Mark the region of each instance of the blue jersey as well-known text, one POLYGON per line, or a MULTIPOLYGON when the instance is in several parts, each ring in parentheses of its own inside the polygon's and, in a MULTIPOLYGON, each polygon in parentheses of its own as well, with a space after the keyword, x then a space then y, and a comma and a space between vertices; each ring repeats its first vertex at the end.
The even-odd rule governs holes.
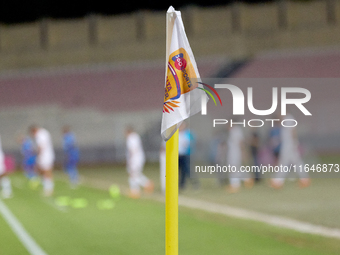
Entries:
POLYGON ((194 134, 188 130, 188 133, 190 134, 188 134, 190 138, 190 145, 188 153, 189 155, 192 154, 193 154, 194 150, 195 152, 196 142, 196 138, 194 134))
POLYGON ((179 155, 189 155, 194 152, 196 140, 194 136, 189 130, 190 129, 186 129, 186 130, 179 132, 179 155))
POLYGON ((35 145, 32 139, 28 137, 24 139, 24 140, 21 147, 21 152, 24 158, 23 160, 23 164, 26 166, 31 166, 35 165, 36 161, 36 157, 37 157, 35 145))
POLYGON ((63 139, 63 146, 64 152, 69 162, 70 161, 78 161, 79 159, 79 150, 76 144, 76 142, 75 137, 73 133, 65 133, 63 139))

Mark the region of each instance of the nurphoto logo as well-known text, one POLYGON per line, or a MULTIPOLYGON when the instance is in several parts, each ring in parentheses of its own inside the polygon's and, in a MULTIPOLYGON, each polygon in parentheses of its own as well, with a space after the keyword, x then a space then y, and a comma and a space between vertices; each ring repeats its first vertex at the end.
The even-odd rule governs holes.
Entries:
MULTIPOLYGON (((287 115, 287 105, 295 105, 304 115, 309 116, 313 114, 303 105, 311 100, 311 94, 308 89, 295 87, 280 87, 280 110, 281 116, 287 115), (289 94, 294 93, 304 96, 300 98, 289 98, 289 94)), ((222 101, 220 96, 214 88, 221 89, 228 89, 231 93, 233 101, 232 108, 233 115, 240 116, 245 114, 245 96, 241 89, 238 86, 230 84, 215 84, 213 87, 205 83, 198 82, 212 91, 218 98, 222 107, 222 101)), ((236 122, 232 120, 222 119, 213 119, 213 127, 230 123, 231 126, 236 124, 246 126, 247 123, 249 127, 262 127, 265 122, 271 123, 272 128, 277 120, 285 127, 295 127, 299 123, 294 119, 264 119, 266 120, 258 119, 251 119, 247 121, 245 119, 241 122, 236 122)), ((255 109, 253 101, 253 87, 247 87, 247 102, 248 110, 253 114, 259 116, 267 116, 276 112, 279 104, 278 87, 272 87, 272 106, 268 109, 255 109)), ((201 115, 207 115, 207 97, 201 97, 201 115)), ((216 101, 211 92, 204 88, 199 88, 207 92, 217 106, 216 101)))

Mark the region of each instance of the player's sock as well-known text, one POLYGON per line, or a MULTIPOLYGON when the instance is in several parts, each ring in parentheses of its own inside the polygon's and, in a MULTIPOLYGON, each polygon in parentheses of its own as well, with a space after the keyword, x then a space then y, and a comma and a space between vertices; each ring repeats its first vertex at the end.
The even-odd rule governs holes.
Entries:
POLYGON ((11 182, 9 178, 10 177, 5 176, 1 178, 2 194, 2 195, 4 198, 8 198, 11 197, 12 193, 12 189, 11 182))
POLYGON ((70 180, 72 187, 76 187, 77 186, 79 181, 78 176, 78 170, 75 168, 71 169, 69 171, 70 180))
POLYGON ((275 189, 279 189, 283 187, 285 179, 283 178, 274 178, 270 180, 270 187, 275 189))
POLYGON ((239 178, 230 178, 230 185, 236 188, 240 188, 241 184, 241 179, 239 178))
POLYGON ((140 187, 138 182, 138 178, 134 177, 129 177, 129 184, 130 188, 129 197, 134 198, 139 198, 140 196, 140 187))
POLYGON ((150 183, 150 181, 146 176, 141 173, 140 174, 138 180, 140 185, 143 187, 145 187, 149 185, 150 183))
POLYGON ((137 179, 133 177, 129 177, 129 185, 131 190, 135 190, 140 191, 140 186, 139 188, 138 180, 135 180, 137 179))
POLYGON ((230 178, 230 184, 227 188, 227 191, 230 193, 237 193, 240 189, 241 185, 241 181, 240 178, 230 178))
POLYGON ((54 184, 53 180, 49 178, 45 178, 43 182, 44 195, 47 196, 51 196, 54 190, 54 184))

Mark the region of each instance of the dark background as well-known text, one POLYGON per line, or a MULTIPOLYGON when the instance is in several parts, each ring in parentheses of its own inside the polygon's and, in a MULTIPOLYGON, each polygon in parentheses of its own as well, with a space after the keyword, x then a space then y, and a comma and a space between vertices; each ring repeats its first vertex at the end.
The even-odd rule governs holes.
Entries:
MULTIPOLYGON (((43 17, 58 18, 73 18, 82 17, 91 14, 95 14, 110 15, 133 12, 140 9, 157 10, 166 10, 171 4, 176 9, 190 5, 205 6, 212 6, 229 4, 237 1, 233 0, 185 0, 157 1, 153 0, 139 1, 133 1, 125 0, 121 1, 107 0, 79 1, 81 0, 0 0, 0 22, 6 24, 28 22, 37 20, 43 17)), ((259 1, 261 0, 245 0, 241 2, 253 3, 266 2, 270 2, 275 0, 259 1)))

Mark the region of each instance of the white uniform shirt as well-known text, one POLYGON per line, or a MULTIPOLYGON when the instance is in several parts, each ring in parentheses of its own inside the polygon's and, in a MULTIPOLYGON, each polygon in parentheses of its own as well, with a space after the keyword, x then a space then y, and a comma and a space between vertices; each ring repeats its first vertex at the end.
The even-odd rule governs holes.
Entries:
POLYGON ((126 147, 127 145, 127 159, 128 163, 132 164, 139 163, 144 163, 145 159, 144 151, 140 137, 137 133, 133 132, 127 136, 126 147))
POLYGON ((50 134, 46 129, 40 128, 39 128, 35 136, 35 139, 38 147, 40 151, 38 157, 38 163, 42 164, 47 163, 52 163, 54 160, 54 156, 55 158, 52 141, 50 134))

